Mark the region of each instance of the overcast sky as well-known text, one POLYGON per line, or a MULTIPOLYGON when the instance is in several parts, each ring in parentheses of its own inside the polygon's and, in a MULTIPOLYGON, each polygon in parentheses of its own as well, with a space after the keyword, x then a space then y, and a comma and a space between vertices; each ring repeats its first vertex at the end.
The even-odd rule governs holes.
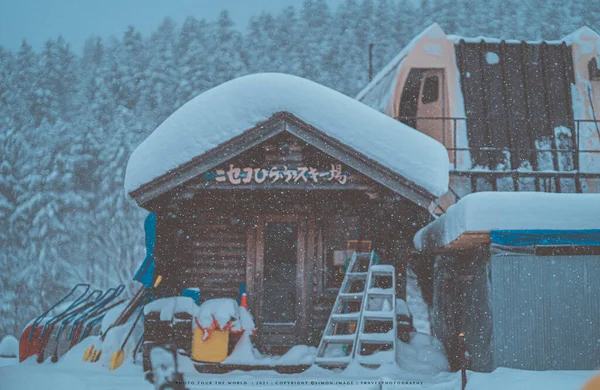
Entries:
MULTIPOLYGON (((145 35, 153 31, 166 16, 170 16, 180 25, 188 15, 214 20, 222 9, 228 9, 231 17, 238 27, 245 28, 249 18, 263 10, 276 12, 288 5, 293 5, 298 9, 302 4, 302 0, 0 0, 0 45, 11 50, 17 50, 24 38, 37 49, 41 48, 45 40, 62 35, 77 52, 81 51, 86 38, 92 35, 107 37, 112 35, 121 36, 128 25, 132 24, 145 35)), ((334 9, 344 0, 327 0, 330 6, 334 9)))

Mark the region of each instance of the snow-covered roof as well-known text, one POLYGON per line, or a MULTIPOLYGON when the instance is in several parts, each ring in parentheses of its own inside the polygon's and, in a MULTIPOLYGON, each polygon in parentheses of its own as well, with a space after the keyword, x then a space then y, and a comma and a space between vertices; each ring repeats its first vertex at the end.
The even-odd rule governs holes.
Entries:
MULTIPOLYGON (((532 40, 524 41, 528 44, 533 45, 538 45, 544 43, 550 45, 560 45, 564 43, 568 45, 575 43, 579 43, 583 40, 588 39, 593 39, 598 37, 598 34, 593 30, 586 26, 584 26, 558 40, 532 40)), ((496 44, 504 42, 508 44, 521 44, 524 40, 510 39, 502 39, 489 37, 485 36, 467 37, 451 34, 446 37, 456 43, 463 41, 467 43, 478 43, 482 42, 496 44)))
POLYGON ((418 231, 414 238, 415 247, 419 250, 437 249, 446 246, 460 237, 463 233, 474 232, 487 232, 495 230, 530 230, 537 229, 560 230, 577 230, 600 229, 600 194, 573 194, 529 192, 480 192, 467 195, 454 205, 449 208, 446 213, 433 222, 418 231))
MULTIPOLYGON (((524 40, 512 39, 503 39, 484 36, 466 37, 452 34, 448 34, 447 38, 457 44, 463 41, 466 43, 478 43, 483 42, 491 44, 499 44, 503 42, 509 44, 521 44, 524 40)), ((551 45, 558 45, 562 44, 565 40, 531 40, 527 41, 524 41, 528 44, 533 45, 538 45, 544 43, 551 45)))
POLYGON ((384 166, 438 197, 446 192, 448 183, 449 165, 447 152, 443 145, 431 138, 343 94, 311 81, 291 75, 272 73, 264 73, 245 76, 229 81, 203 93, 186 103, 168 118, 144 141, 132 153, 127 166, 124 189, 129 193, 187 163, 265 121, 280 112, 288 112, 332 138, 384 166))

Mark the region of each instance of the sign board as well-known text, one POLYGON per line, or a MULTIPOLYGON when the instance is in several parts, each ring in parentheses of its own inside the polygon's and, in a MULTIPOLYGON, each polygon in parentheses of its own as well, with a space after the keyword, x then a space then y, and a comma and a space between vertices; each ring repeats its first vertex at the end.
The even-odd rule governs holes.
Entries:
POLYGON ((274 166, 270 168, 240 167, 230 164, 228 169, 218 169, 213 172, 208 172, 203 175, 205 179, 219 183, 228 183, 234 185, 253 184, 259 184, 266 183, 270 184, 279 183, 336 183, 342 185, 347 184, 349 173, 344 170, 341 164, 331 164, 330 169, 324 170, 320 170, 316 168, 304 166, 292 168, 286 166, 280 167, 274 166))

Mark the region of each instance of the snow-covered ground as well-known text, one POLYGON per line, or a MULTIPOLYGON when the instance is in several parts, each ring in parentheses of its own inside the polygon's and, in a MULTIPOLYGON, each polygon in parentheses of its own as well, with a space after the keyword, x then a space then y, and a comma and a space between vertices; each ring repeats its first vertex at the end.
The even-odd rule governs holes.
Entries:
MULTIPOLYGON (((342 372, 329 371, 315 366, 300 374, 288 375, 273 371, 235 372, 224 374, 199 374, 189 359, 182 358, 179 365, 189 389, 231 389, 244 390, 260 388, 286 390, 307 388, 312 389, 394 389, 423 388, 457 390, 461 388, 460 373, 445 372, 447 362, 438 341, 424 333, 412 333, 410 344, 398 342, 396 360, 399 364, 386 364, 375 370, 353 365, 342 372)), ((58 363, 37 364, 33 357, 20 364, 15 358, 0 358, 0 390, 114 390, 123 389, 132 390, 153 389, 153 385, 146 381, 142 367, 133 363, 131 358, 113 373, 108 369, 111 352, 121 343, 111 342, 108 337, 103 346, 103 358, 97 363, 82 362, 83 351, 92 343, 98 343, 98 337, 94 336, 84 340, 62 357, 58 363)), ((589 371, 535 372, 510 369, 499 369, 489 374, 469 372, 468 390, 521 389, 545 389, 552 390, 579 389, 597 373, 589 371)), ((297 346, 294 351, 279 359, 262 356, 256 351, 248 354, 247 348, 238 347, 231 357, 255 356, 262 365, 277 364, 286 364, 286 358, 310 364, 316 348, 297 346)), ((408 299, 418 330, 428 330, 427 310, 412 272, 409 272, 408 299)), ((128 356, 133 346, 125 347, 128 356)), ((167 307, 163 305, 159 308, 161 312, 167 307)))
POLYGON ((596 375, 600 375, 600 371, 529 371, 503 368, 499 368, 490 374, 469 372, 467 390, 478 390, 482 389, 489 390, 543 390, 556 390, 581 389, 590 379, 596 375))
MULTIPOLYGON (((288 390, 304 388, 333 389, 343 388, 356 389, 380 389, 379 382, 383 382, 382 389, 392 389, 423 388, 457 390, 461 387, 459 373, 443 373, 430 377, 416 375, 399 370, 393 374, 385 369, 370 372, 366 369, 357 368, 350 373, 336 374, 317 368, 312 368, 302 374, 294 375, 279 374, 273 371, 260 371, 252 373, 237 372, 218 375, 200 374, 187 368, 185 372, 185 380, 189 389, 232 389, 243 390, 261 388, 288 390), (295 383, 285 385, 286 380, 295 383), (298 385, 306 382, 306 386, 298 385)), ((48 363, 39 365, 30 360, 18 365, 13 358, 8 365, 5 358, 0 363, 0 389, 15 390, 115 390, 121 389, 134 390, 145 390, 153 388, 151 384, 145 381, 141 367, 128 362, 114 372, 110 372, 106 367, 89 363, 48 363)), ((600 372, 586 371, 552 371, 536 372, 501 368, 490 374, 469 372, 467 390, 559 390, 580 389, 595 375, 600 375, 600 372)))
MULTIPOLYGON (((189 389, 227 389, 244 390, 260 388, 285 390, 306 388, 315 389, 398 389, 421 388, 458 390, 461 386, 459 373, 441 373, 434 375, 418 374, 389 366, 374 370, 357 367, 352 367, 341 374, 314 367, 301 374, 293 375, 279 374, 273 371, 258 371, 249 373, 237 372, 225 374, 198 374, 187 360, 180 364, 189 389)), ((129 360, 113 373, 100 363, 93 364, 80 362, 83 345, 77 347, 56 364, 49 363, 37 364, 32 358, 20 364, 14 359, 0 359, 0 389, 21 390, 146 390, 154 387, 144 379, 142 368, 129 360)), ((501 368, 490 374, 469 372, 467 390, 560 390, 579 389, 595 375, 600 375, 600 372, 586 371, 554 371, 536 372, 501 368)))
MULTIPOLYGON (((18 363, 18 359, 16 358, 0 358, 0 367, 11 366, 12 366, 18 363)), ((1 386, 1 382, 0 380, 0 384, 1 386)))

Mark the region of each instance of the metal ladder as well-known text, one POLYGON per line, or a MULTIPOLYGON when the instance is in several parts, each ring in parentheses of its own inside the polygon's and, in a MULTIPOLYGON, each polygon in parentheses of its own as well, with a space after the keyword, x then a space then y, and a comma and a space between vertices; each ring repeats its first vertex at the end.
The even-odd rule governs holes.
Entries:
POLYGON ((375 252, 367 253, 355 253, 352 257, 318 348, 314 363, 324 368, 346 368, 353 359, 366 366, 377 367, 384 363, 395 362, 395 349, 396 329, 395 274, 394 267, 390 265, 378 265, 379 257, 375 252))

